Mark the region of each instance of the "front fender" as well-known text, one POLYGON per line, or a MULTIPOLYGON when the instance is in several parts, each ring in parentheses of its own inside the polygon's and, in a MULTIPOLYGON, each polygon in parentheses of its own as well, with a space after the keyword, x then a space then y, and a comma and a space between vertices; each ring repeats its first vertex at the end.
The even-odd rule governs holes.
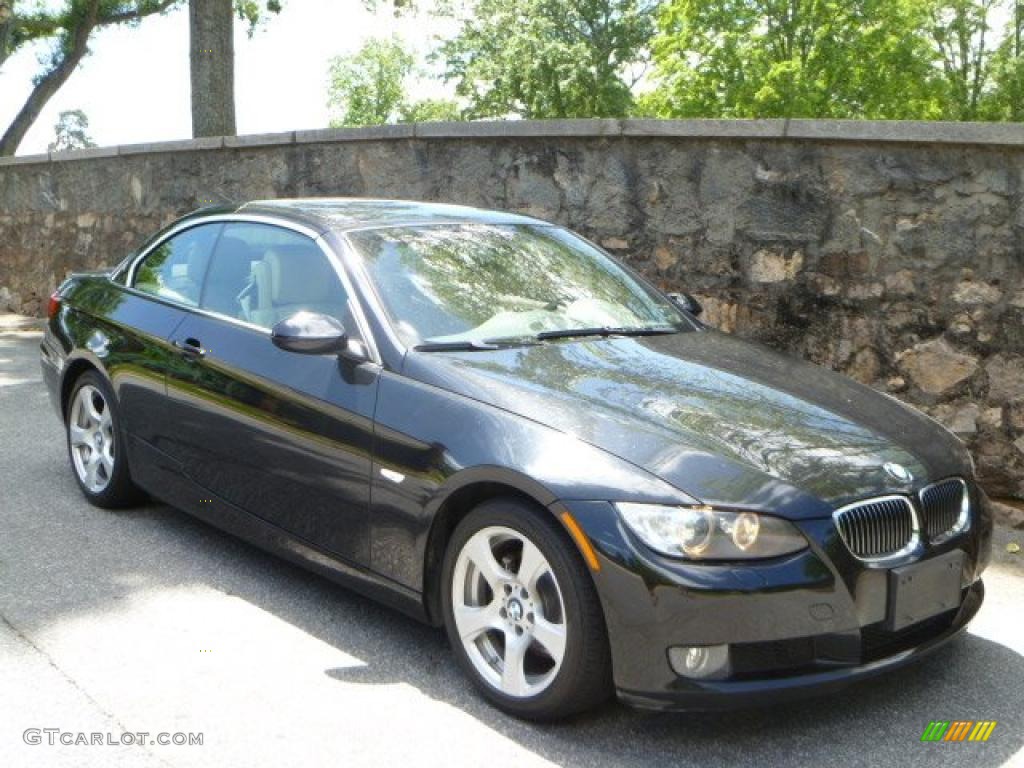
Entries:
POLYGON ((423 591, 423 569, 431 530, 441 509, 467 488, 491 486, 517 492, 546 507, 558 499, 587 499, 647 501, 651 503, 690 504, 695 500, 644 470, 571 436, 508 411, 388 372, 383 373, 378 397, 370 521, 372 569, 417 591, 423 591))

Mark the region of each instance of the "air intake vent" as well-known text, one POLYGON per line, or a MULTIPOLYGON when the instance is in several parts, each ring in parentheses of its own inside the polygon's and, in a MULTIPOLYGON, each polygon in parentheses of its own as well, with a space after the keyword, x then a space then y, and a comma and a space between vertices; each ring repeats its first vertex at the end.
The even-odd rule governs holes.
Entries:
POLYGON ((918 538, 917 524, 913 508, 908 498, 901 496, 884 496, 857 502, 837 510, 834 514, 834 519, 842 539, 853 554, 862 560, 878 560, 903 554, 916 546, 918 538))
POLYGON ((969 517, 969 499, 965 481, 959 478, 952 478, 929 486, 921 490, 919 495, 924 529, 928 537, 933 543, 942 541, 966 529, 969 517))

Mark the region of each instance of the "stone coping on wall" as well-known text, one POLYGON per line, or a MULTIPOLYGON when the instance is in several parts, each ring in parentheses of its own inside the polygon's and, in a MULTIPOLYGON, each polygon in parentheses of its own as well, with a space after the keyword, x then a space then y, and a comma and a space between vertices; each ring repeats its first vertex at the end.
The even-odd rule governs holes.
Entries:
POLYGON ((154 153, 318 143, 421 139, 569 138, 649 137, 654 138, 750 139, 795 139, 812 141, 913 144, 976 145, 1024 147, 1024 124, 1014 123, 784 119, 751 119, 739 120, 705 119, 671 120, 645 119, 554 119, 465 122, 443 122, 309 130, 136 144, 0 158, 0 166, 35 164, 154 153))

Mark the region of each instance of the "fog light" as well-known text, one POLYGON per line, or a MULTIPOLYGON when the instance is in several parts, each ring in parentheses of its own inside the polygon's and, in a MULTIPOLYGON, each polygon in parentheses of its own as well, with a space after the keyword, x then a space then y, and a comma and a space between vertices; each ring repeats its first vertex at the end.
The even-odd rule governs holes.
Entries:
POLYGON ((693 679, 719 679, 729 676, 729 655, 728 644, 709 646, 675 646, 670 648, 668 652, 670 664, 675 672, 681 676, 693 679))

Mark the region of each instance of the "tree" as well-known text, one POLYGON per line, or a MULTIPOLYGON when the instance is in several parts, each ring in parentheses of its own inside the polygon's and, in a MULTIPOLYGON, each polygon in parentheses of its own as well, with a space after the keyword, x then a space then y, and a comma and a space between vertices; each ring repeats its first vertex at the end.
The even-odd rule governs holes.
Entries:
POLYGON ((992 53, 991 16, 993 9, 1002 4, 1002 0, 930 0, 929 5, 931 36, 937 51, 945 83, 944 110, 943 118, 955 120, 975 120, 981 117, 986 90, 989 85, 992 53))
POLYGON ((1006 34, 1002 43, 993 57, 991 72, 993 83, 992 93, 983 105, 985 118, 999 120, 1024 121, 1024 0, 1016 0, 1006 34))
POLYGON ((414 60, 397 38, 369 40, 354 54, 334 58, 330 64, 328 107, 337 114, 331 121, 331 126, 353 126, 382 124, 396 121, 405 100, 404 81, 413 72, 414 60))
POLYGON ((653 0, 481 0, 463 20, 458 34, 442 46, 436 57, 445 63, 445 79, 457 81, 455 92, 469 102, 468 117, 516 117, 533 118, 626 116, 633 102, 632 89, 646 60, 645 48, 653 31, 653 0))
POLYGON ((414 58, 398 38, 368 40, 356 53, 334 58, 330 65, 328 106, 333 114, 331 127, 373 125, 400 122, 422 122, 460 119, 459 107, 454 101, 443 99, 430 99, 410 101, 407 93, 409 80, 416 70, 414 58))
POLYGON ((45 105, 66 81, 87 53, 89 37, 95 29, 106 26, 136 23, 144 17, 166 11, 178 0, 68 0, 56 11, 49 10, 50 5, 34 4, 31 11, 23 14, 22 5, 8 0, 0 0, 4 5, 7 20, 0 22, 0 65, 20 46, 36 40, 49 39, 53 44, 40 72, 35 78, 32 90, 12 122, 0 139, 0 155, 13 155, 17 148, 45 105))
POLYGON ((981 117, 982 103, 989 80, 992 51, 991 10, 1000 4, 1001 0, 931 0, 929 4, 931 35, 937 51, 945 85, 943 118, 950 120, 976 120, 981 117))
POLYGON ((189 0, 190 52, 190 64, 192 129, 193 137, 232 135, 236 133, 234 82, 234 16, 247 22, 250 36, 266 13, 278 13, 282 9, 279 0, 269 0, 263 5, 257 0, 189 0))
POLYGON ((940 115, 939 91, 928 41, 920 34, 929 18, 921 0, 669 0, 658 17, 659 32, 653 43, 657 89, 643 100, 644 110, 663 116, 731 117, 935 118, 940 115))
POLYGON ((233 31, 234 11, 231 0, 189 0, 191 113, 192 117, 192 132, 194 137, 232 135, 236 132, 234 81, 234 62, 233 31))
POLYGON ((88 133, 89 120, 82 110, 70 110, 60 112, 55 128, 55 141, 49 144, 48 148, 49 152, 60 152, 97 146, 88 133))
MULTIPOLYGON (((40 2, 36 0, 0 0, 0 66, 21 47, 34 42, 49 41, 50 49, 42 61, 42 69, 34 80, 32 89, 19 111, 0 139, 0 155, 13 155, 46 104, 60 89, 87 54, 92 33, 99 28, 118 25, 135 25, 148 16, 161 14, 180 6, 185 0, 67 0, 40 2)), ((260 18, 261 3, 257 0, 233 0, 236 13, 252 25, 260 18)), ((278 0, 266 0, 265 9, 274 12, 280 8, 278 0)))

